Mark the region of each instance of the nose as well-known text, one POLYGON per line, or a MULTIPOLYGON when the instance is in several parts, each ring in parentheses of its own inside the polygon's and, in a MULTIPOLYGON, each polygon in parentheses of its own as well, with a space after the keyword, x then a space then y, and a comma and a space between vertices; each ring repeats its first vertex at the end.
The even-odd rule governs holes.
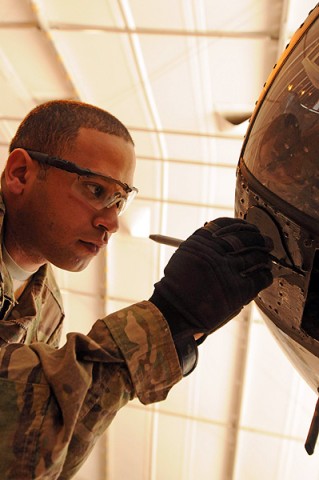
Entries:
POLYGON ((97 212, 93 219, 93 226, 97 228, 101 228, 105 230, 110 233, 116 233, 119 228, 119 223, 117 210, 116 206, 109 208, 104 208, 98 211, 97 212))

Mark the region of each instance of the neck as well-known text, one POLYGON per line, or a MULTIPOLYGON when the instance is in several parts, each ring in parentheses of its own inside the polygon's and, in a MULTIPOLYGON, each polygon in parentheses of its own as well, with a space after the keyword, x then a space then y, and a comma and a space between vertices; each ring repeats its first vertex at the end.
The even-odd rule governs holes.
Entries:
POLYGON ((29 272, 33 273, 39 269, 45 262, 39 258, 38 259, 25 251, 16 240, 17 239, 8 232, 5 232, 4 239, 4 244, 7 252, 13 261, 22 269, 29 272))
POLYGON ((19 285, 23 282, 27 281, 34 273, 36 273, 37 269, 33 271, 26 270, 16 263, 8 252, 4 244, 3 246, 3 259, 6 266, 9 272, 14 283, 15 284, 19 285))

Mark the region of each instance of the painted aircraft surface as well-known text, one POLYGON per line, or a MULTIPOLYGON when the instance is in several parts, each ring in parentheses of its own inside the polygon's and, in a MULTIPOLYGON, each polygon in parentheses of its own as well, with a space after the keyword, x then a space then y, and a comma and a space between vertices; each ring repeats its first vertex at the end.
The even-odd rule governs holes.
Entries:
MULTIPOLYGON (((257 102, 248 127, 237 168, 237 177, 235 201, 235 215, 254 223, 274 241, 273 260, 274 283, 259 294, 256 302, 267 325, 294 366, 315 392, 319 393, 319 3, 296 32, 271 73, 257 102)), ((308 453, 313 453, 319 429, 319 405, 318 401, 305 446, 308 453)))

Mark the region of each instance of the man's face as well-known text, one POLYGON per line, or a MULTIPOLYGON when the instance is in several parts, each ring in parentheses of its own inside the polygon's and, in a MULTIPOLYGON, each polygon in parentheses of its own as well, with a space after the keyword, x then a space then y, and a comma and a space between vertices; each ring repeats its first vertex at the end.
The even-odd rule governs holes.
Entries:
MULTIPOLYGON (((29 187, 25 188, 24 197, 20 203, 19 222, 15 221, 16 234, 25 252, 28 252, 37 263, 43 263, 48 261, 60 268, 72 271, 82 271, 96 254, 106 245, 111 234, 116 232, 118 228, 118 215, 116 207, 96 209, 77 194, 74 185, 78 178, 76 174, 50 167, 44 178, 34 175, 29 187)), ((135 166, 134 146, 119 137, 94 130, 82 128, 79 132, 74 148, 63 158, 80 166, 114 178, 132 186, 135 166)))

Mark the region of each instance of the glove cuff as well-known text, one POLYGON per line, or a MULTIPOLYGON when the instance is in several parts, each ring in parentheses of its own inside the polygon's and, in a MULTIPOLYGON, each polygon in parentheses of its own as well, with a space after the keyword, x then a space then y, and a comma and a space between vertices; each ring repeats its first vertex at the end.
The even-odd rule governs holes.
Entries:
POLYGON ((189 336, 193 333, 191 329, 187 323, 186 325, 183 317, 175 307, 173 302, 168 302, 164 296, 159 293, 158 288, 156 283, 154 291, 152 295, 149 299, 161 312, 168 324, 173 337, 176 337, 180 335, 189 336))
POLYGON ((188 337, 180 336, 176 336, 172 338, 174 339, 175 346, 181 367, 183 375, 183 377, 188 376, 196 368, 198 361, 198 351, 197 344, 193 336, 188 337))
POLYGON ((193 335, 188 326, 184 324, 184 321, 177 310, 170 304, 155 290, 149 301, 153 303, 161 312, 168 324, 172 335, 179 360, 183 375, 186 376, 190 374, 196 367, 198 360, 198 350, 197 345, 206 339, 206 335, 197 343, 193 335))

